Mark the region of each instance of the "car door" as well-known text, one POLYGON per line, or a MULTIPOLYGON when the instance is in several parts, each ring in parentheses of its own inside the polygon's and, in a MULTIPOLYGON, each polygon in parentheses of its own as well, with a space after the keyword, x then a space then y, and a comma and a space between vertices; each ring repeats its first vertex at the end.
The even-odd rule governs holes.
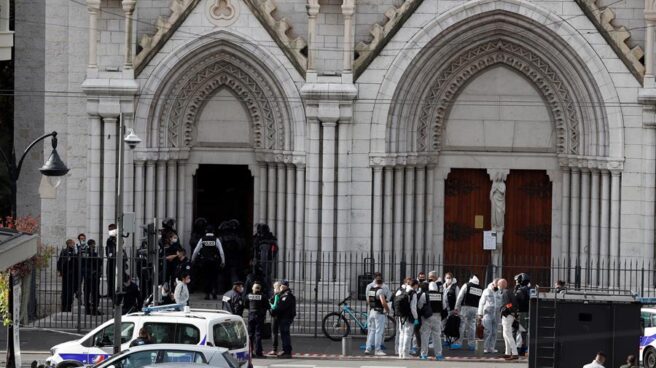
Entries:
MULTIPOLYGON (((92 346, 89 350, 88 358, 88 362, 92 364, 96 364, 108 358, 113 353, 114 335, 114 324, 110 323, 94 335, 92 341, 92 346)), ((134 330, 134 323, 130 322, 123 322, 121 325, 121 349, 127 348, 127 346, 132 338, 134 330)))

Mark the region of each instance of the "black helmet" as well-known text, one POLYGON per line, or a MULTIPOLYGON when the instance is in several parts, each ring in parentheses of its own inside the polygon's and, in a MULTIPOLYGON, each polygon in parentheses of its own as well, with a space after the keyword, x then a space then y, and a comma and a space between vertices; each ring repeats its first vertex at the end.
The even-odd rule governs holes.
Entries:
POLYGON ((521 273, 514 276, 514 279, 517 285, 526 286, 530 283, 530 278, 528 274, 524 273, 521 273))
POLYGON ((215 231, 215 226, 210 224, 206 226, 206 233, 214 233, 215 231))
POLYGON ((173 229, 173 228, 175 225, 175 220, 172 218, 168 218, 162 221, 162 227, 166 229, 173 229))
POLYGON ((200 232, 204 231, 207 225, 207 220, 201 216, 194 221, 194 231, 199 232, 200 232))

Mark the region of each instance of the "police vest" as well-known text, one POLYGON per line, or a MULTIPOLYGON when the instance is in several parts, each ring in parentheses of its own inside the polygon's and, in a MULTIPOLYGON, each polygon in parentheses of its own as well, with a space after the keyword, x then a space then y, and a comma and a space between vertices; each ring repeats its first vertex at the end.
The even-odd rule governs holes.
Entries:
POLYGON ((438 314, 442 312, 443 308, 443 295, 441 291, 428 291, 426 295, 427 295, 428 301, 434 314, 438 314))
POLYGON ((372 287, 368 292, 367 296, 368 300, 369 308, 377 311, 381 311, 383 310, 383 306, 381 301, 379 297, 376 296, 377 292, 382 289, 379 287, 372 287))
POLYGON ((483 289, 477 285, 470 282, 468 285, 466 296, 465 294, 464 299, 463 305, 473 307, 478 307, 480 299, 482 295, 483 289))
POLYGON ((265 295, 259 294, 248 294, 249 308, 250 312, 253 313, 262 313, 266 312, 266 308, 264 303, 268 303, 268 302, 264 296, 265 295))
POLYGON ((203 260, 217 260, 219 257, 219 252, 217 248, 217 237, 212 234, 208 234, 202 238, 201 245, 200 255, 203 260))

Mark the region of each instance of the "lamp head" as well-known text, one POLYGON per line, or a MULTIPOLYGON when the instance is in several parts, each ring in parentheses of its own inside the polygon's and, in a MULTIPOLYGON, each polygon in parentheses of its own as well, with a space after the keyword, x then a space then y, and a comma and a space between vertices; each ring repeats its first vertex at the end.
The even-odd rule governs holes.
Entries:
POLYGON ((130 149, 134 149, 142 140, 135 134, 133 128, 132 130, 131 128, 127 130, 127 134, 124 138, 124 142, 127 143, 130 149))
POLYGON ((51 141, 53 149, 49 157, 43 166, 39 169, 41 173, 45 176, 52 177, 58 177, 66 175, 70 169, 64 164, 56 150, 57 144, 57 139, 55 135, 51 141))

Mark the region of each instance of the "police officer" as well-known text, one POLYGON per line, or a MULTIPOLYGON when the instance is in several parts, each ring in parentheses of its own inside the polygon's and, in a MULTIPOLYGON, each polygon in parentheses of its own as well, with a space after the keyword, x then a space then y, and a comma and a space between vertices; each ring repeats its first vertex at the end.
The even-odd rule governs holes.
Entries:
POLYGON ((414 332, 414 326, 419 325, 419 316, 417 312, 417 291, 419 287, 418 280, 414 279, 404 285, 404 289, 399 291, 395 294, 395 302, 394 306, 396 310, 397 303, 396 301, 404 299, 403 293, 407 294, 408 304, 406 311, 399 314, 401 328, 400 329, 399 346, 398 351, 400 359, 407 359, 411 345, 414 332))
POLYGON ((192 274, 191 269, 191 261, 186 255, 186 250, 181 247, 177 249, 177 264, 176 271, 175 275, 178 280, 180 280, 183 273, 191 275, 192 274))
POLYGON ((280 334, 282 342, 282 353, 278 356, 279 358, 288 359, 292 358, 292 350, 290 328, 296 315, 296 300, 289 286, 289 282, 286 280, 282 280, 280 287, 280 299, 275 309, 277 317, 279 321, 280 334))
POLYGON ((526 333, 528 325, 528 318, 531 284, 529 275, 525 273, 521 273, 514 276, 515 284, 514 292, 517 300, 517 315, 518 325, 516 333, 517 335, 516 339, 519 353, 522 357, 528 349, 526 345, 527 339, 526 333))
POLYGON ((421 337, 421 347, 420 360, 426 360, 429 348, 429 342, 432 338, 436 360, 444 360, 442 353, 441 335, 442 331, 442 311, 445 310, 445 303, 443 296, 442 283, 437 281, 430 281, 426 292, 421 293, 417 307, 420 312, 421 318, 421 325, 420 329, 421 337))
POLYGON ((117 226, 114 224, 110 224, 108 227, 108 234, 109 236, 106 241, 105 254, 107 258, 107 267, 106 271, 107 285, 107 297, 113 299, 115 291, 116 260, 117 240, 117 226))
POLYGON ((265 320, 267 311, 270 307, 268 300, 262 292, 261 284, 257 283, 252 286, 252 292, 247 295, 245 306, 249 310, 248 319, 248 331, 250 340, 252 345, 251 349, 254 353, 254 356, 259 358, 264 357, 262 343, 262 330, 265 320))
POLYGON ((57 263, 57 268, 58 274, 62 279, 62 285, 61 304, 63 312, 70 312, 72 307, 73 299, 79 285, 77 280, 78 276, 78 261, 75 246, 75 242, 71 239, 66 240, 66 246, 60 253, 57 263))
POLYGON ((214 227, 210 225, 207 227, 206 234, 199 241, 192 256, 192 262, 199 258, 201 271, 205 277, 205 300, 209 300, 211 293, 214 300, 216 297, 219 272, 224 266, 225 257, 221 243, 217 236, 214 233, 214 227))
POLYGON ((102 273, 103 260, 99 255, 96 249, 96 243, 94 239, 89 239, 85 246, 80 248, 81 264, 82 270, 81 274, 84 281, 84 291, 85 313, 88 315, 99 315, 103 314, 99 310, 100 280, 102 273))
POLYGON ((462 321, 460 325, 460 339, 467 339, 469 350, 475 350, 475 338, 476 320, 479 303, 483 290, 479 285, 479 280, 475 274, 470 279, 468 283, 463 285, 460 290, 456 303, 455 310, 461 317, 462 321))
POLYGON ((244 308, 244 303, 242 295, 243 291, 243 282, 239 281, 233 282, 233 288, 224 294, 222 300, 222 309, 240 317, 242 317, 244 308))
POLYGON ((366 344, 365 354, 372 354, 372 346, 376 356, 382 356, 386 355, 381 348, 384 334, 386 319, 386 313, 389 312, 389 308, 386 296, 386 292, 383 288, 383 282, 382 277, 375 280, 375 285, 366 294, 369 308, 369 312, 367 320, 368 328, 368 332, 366 344))

